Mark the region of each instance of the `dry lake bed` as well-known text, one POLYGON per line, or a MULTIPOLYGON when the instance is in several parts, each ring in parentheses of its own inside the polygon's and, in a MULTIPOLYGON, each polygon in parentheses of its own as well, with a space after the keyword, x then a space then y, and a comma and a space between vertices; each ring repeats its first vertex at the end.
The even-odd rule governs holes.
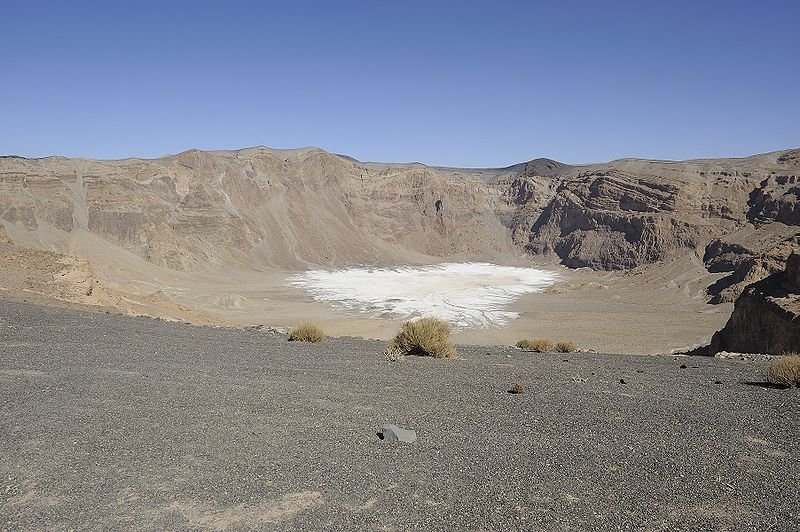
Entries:
POLYGON ((764 387, 766 362, 679 357, 527 353, 508 347, 460 347, 458 360, 410 358, 392 364, 383 357, 383 342, 338 337, 319 344, 292 343, 263 331, 189 326, 157 320, 41 307, 0 301, 0 530, 197 529, 342 530, 797 530, 800 525, 800 390, 764 387), (385 422, 417 431, 414 443, 380 441, 375 434, 385 422), (518 396, 506 392, 516 382, 527 390, 518 396))

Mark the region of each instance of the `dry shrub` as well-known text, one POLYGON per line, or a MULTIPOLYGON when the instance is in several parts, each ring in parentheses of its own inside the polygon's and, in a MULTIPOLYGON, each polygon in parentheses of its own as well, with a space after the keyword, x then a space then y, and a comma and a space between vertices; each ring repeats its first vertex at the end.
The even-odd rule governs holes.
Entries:
POLYGON ((800 355, 793 353, 789 353, 780 358, 773 361, 770 365, 768 375, 769 381, 774 384, 786 386, 795 386, 800 387, 800 355))
POLYGON ((561 341, 556 343, 555 348, 557 352, 566 353, 570 353, 576 351, 576 346, 574 342, 570 341, 561 341))
POLYGON ((508 393, 515 394, 521 394, 525 392, 524 386, 518 383, 514 383, 508 391, 508 393))
POLYGON ((390 343, 387 351, 397 352, 407 355, 430 356, 436 358, 446 358, 455 356, 455 351, 450 339, 451 333, 451 328, 449 324, 437 318, 423 318, 415 321, 402 323, 401 329, 390 343))
POLYGON ((325 333, 319 326, 313 323, 304 323, 292 329, 289 334, 289 341, 320 342, 325 339, 325 333))
POLYGON ((387 360, 391 362, 397 362, 401 360, 404 355, 403 351, 398 348, 394 346, 390 346, 384 351, 384 355, 387 360))
POLYGON ((536 352, 549 352, 553 350, 554 346, 553 342, 549 340, 545 339, 524 339, 517 342, 516 346, 519 348, 536 352))

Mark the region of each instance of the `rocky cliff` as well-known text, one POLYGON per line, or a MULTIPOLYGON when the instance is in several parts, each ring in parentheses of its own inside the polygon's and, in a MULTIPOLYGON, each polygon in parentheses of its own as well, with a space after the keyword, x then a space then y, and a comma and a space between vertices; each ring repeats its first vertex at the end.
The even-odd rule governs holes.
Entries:
POLYGON ((711 354, 723 351, 778 354, 800 351, 800 254, 792 253, 786 263, 785 270, 771 275, 746 287, 735 303, 734 311, 724 328, 714 335, 709 350, 711 354))
POLYGON ((622 160, 605 164, 570 166, 546 158, 499 169, 438 168, 417 164, 364 163, 317 149, 273 150, 261 147, 235 151, 205 152, 194 150, 154 160, 100 161, 54 157, 39 159, 0 157, 0 221, 9 237, 18 245, 88 257, 94 245, 139 257, 157 266, 186 271, 218 271, 231 263, 248 268, 301 268, 307 266, 424 261, 434 257, 468 259, 525 252, 553 257, 568 266, 611 270, 632 268, 688 253, 704 257, 709 270, 730 273, 712 295, 732 299, 745 281, 770 273, 775 261, 763 255, 781 247, 778 260, 797 244, 800 149, 745 158, 678 162, 622 160), (747 260, 761 264, 742 271, 747 260))

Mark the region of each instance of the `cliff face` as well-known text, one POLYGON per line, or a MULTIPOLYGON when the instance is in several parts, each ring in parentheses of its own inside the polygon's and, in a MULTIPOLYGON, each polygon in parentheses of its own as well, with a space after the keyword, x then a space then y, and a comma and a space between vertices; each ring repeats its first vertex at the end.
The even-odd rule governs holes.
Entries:
POLYGON ((160 266, 181 270, 211 270, 230 262, 255 267, 293 268, 308 264, 342 265, 363 262, 399 261, 410 254, 441 256, 491 251, 508 252, 512 246, 503 226, 492 216, 493 190, 466 180, 448 180, 426 168, 373 170, 317 149, 279 152, 260 148, 235 152, 208 153, 195 151, 155 160, 95 161, 52 158, 37 160, 5 158, 0 161, 0 215, 7 232, 19 244, 69 253, 90 234, 160 266))
POLYGON ((762 156, 738 160, 694 161, 679 163, 625 160, 583 169, 563 180, 552 201, 532 226, 527 248, 534 253, 554 251, 569 267, 587 266, 597 269, 624 269, 663 260, 677 252, 691 251, 701 255, 708 244, 748 225, 766 226, 776 222, 778 216, 791 222, 789 197, 797 192, 792 188, 772 189, 764 184, 780 165, 775 158, 762 156), (768 204, 778 194, 783 208, 758 208, 768 204))
POLYGON ((22 246, 89 256, 92 246, 120 250, 159 266, 186 271, 214 271, 231 264, 255 268, 297 268, 312 264, 338 266, 359 263, 398 263, 433 257, 477 258, 525 251, 554 256, 568 266, 602 269, 625 269, 664 260, 676 254, 704 255, 709 269, 727 271, 751 281, 754 275, 736 274, 742 264, 781 244, 788 249, 797 233, 798 164, 796 150, 741 159, 672 162, 624 160, 598 165, 570 166, 544 158, 501 169, 434 168, 418 164, 363 163, 317 149, 281 150, 254 148, 236 151, 212 152, 191 151, 155 160, 98 161, 55 157, 35 160, 12 157, 0 157, 0 222, 11 239, 22 246))
POLYGON ((788 257, 794 252, 800 250, 800 226, 788 226, 779 222, 775 222, 763 225, 757 229, 749 224, 739 231, 713 241, 706 247, 704 259, 707 269, 712 272, 733 272, 708 288, 711 296, 710 302, 715 304, 735 301, 747 285, 784 270, 788 257))
POLYGON ((617 170, 598 170, 567 181, 561 186, 541 217, 533 225, 527 247, 534 253, 554 251, 567 266, 576 267, 587 266, 598 269, 624 269, 665 259, 671 252, 684 248, 695 249, 710 238, 718 228, 702 223, 694 209, 680 209, 678 205, 685 191, 677 184, 662 180, 624 173, 617 170))
POLYGON ((762 280, 747 286, 736 301, 734 310, 725 327, 714 335, 710 347, 710 355, 722 351, 778 354, 800 351, 800 254, 794 253, 787 260, 785 270, 771 275, 762 280))

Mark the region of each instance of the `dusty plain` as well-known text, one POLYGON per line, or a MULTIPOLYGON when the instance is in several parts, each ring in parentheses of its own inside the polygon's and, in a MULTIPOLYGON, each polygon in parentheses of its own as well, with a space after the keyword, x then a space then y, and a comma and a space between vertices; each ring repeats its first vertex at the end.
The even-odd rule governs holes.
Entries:
MULTIPOLYGON (((319 323, 333 336, 354 336, 386 340, 396 332, 403 319, 389 319, 314 300, 301 289, 290 286, 287 280, 296 271, 227 269, 223 274, 189 273, 163 269, 133 257, 125 264, 112 252, 93 260, 93 271, 80 259, 0 243, 0 300, 62 305, 135 315, 158 316, 169 320, 240 327, 256 325, 286 328, 308 320, 319 323), (87 286, 93 286, 92 294, 86 296, 87 286)), ((575 341, 580 349, 631 354, 666 354, 708 343, 713 333, 724 325, 733 304, 708 305, 705 288, 722 275, 707 273, 696 256, 622 272, 597 272, 587 269, 572 270, 553 263, 520 257, 496 262, 545 269, 559 273, 561 281, 541 293, 527 294, 507 308, 521 316, 500 327, 457 330, 454 335, 457 342, 481 345, 512 344, 523 338, 542 337, 575 341)))

